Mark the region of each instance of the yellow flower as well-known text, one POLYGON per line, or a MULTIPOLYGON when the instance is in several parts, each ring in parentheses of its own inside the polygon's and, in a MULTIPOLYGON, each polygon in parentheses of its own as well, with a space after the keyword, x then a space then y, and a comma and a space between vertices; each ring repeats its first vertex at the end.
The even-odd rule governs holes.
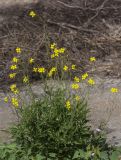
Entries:
POLYGON ((15 94, 18 94, 19 93, 18 89, 16 89, 12 92, 15 94))
POLYGON ((23 83, 28 83, 29 81, 29 80, 28 76, 24 76, 23 81, 23 83))
POLYGON ((56 67, 52 67, 51 71, 54 72, 58 69, 56 67))
POLYGON ((79 78, 75 76, 74 79, 75 82, 80 82, 80 79, 79 78))
POLYGON ((79 101, 80 100, 80 96, 76 95, 75 98, 76 101, 79 101))
POLYGON ((38 72, 38 68, 35 68, 34 66, 33 71, 34 72, 38 72))
POLYGON ((59 56, 59 53, 56 53, 54 54, 56 58, 57 57, 59 56))
POLYGON ((67 101, 66 102, 66 107, 69 111, 71 108, 71 104, 69 100, 67 101))
POLYGON ((11 100, 11 103, 14 105, 12 106, 18 107, 19 106, 18 99, 13 97, 11 100))
POLYGON ((84 80, 88 77, 88 73, 86 73, 82 75, 82 80, 84 80))
POLYGON ((76 69, 76 65, 72 65, 71 67, 73 71, 74 70, 76 69))
POLYGON ((45 68, 44 67, 40 67, 39 69, 38 67, 38 72, 40 73, 44 73, 45 72, 45 68))
POLYGON ((17 66, 15 65, 11 65, 10 68, 12 70, 16 70, 17 68, 17 66))
POLYGON ((68 66, 65 65, 63 68, 64 71, 67 71, 68 70, 68 66))
POLYGON ((49 77, 51 77, 54 71, 55 73, 57 70, 57 68, 56 67, 52 67, 48 74, 49 77))
POLYGON ((36 13, 34 11, 30 11, 29 16, 33 17, 32 18, 36 16, 36 13))
POLYGON ((65 48, 60 48, 59 51, 59 53, 64 53, 65 52, 65 48))
POLYGON ((32 58, 31 59, 30 57, 29 62, 31 65, 34 61, 34 59, 32 58))
POLYGON ((111 88, 111 92, 114 93, 118 92, 118 89, 116 88, 111 88))
POLYGON ((56 47, 54 50, 55 55, 56 54, 60 53, 59 52, 59 51, 56 47))
POLYGON ((4 99, 4 103, 5 101, 7 104, 8 100, 8 97, 5 97, 4 99))
POLYGON ((49 71, 48 76, 51 77, 53 72, 51 71, 49 71))
POLYGON ((11 79, 15 78, 16 74, 17 73, 10 73, 9 76, 10 80, 11 79))
POLYGON ((53 49, 56 47, 56 43, 54 43, 50 45, 50 48, 53 49))
POLYGON ((94 80, 90 78, 88 81, 88 82, 90 85, 94 85, 95 83, 95 81, 94 80))
POLYGON ((21 48, 17 47, 16 49, 16 53, 21 53, 21 48))
POLYGON ((78 89, 79 88, 79 84, 72 83, 74 84, 71 85, 72 89, 78 89))
POLYGON ((19 93, 18 89, 16 88, 16 84, 12 84, 10 87, 11 91, 15 94, 19 93))
POLYGON ((55 56, 55 54, 51 54, 51 58, 54 58, 55 56))
POLYGON ((13 92, 16 88, 16 84, 14 84, 10 85, 11 92, 12 90, 13 92))
POLYGON ((90 57, 90 61, 92 62, 97 60, 96 59, 95 57, 90 57))
POLYGON ((18 62, 18 58, 17 57, 13 57, 12 62, 17 63, 18 62))

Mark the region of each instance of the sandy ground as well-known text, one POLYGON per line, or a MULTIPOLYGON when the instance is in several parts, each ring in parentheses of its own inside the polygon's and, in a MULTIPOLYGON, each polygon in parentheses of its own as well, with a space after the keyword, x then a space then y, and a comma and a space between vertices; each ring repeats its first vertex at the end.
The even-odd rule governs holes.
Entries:
MULTIPOLYGON (((94 129, 98 128, 101 122, 107 122, 106 128, 108 141, 109 142, 112 144, 119 145, 121 145, 121 124, 120 126, 121 118, 121 92, 117 93, 118 94, 113 94, 110 92, 110 88, 113 87, 118 87, 120 91, 121 89, 121 80, 107 79, 107 80, 96 78, 96 83, 95 87, 91 88, 90 91, 90 95, 88 101, 89 108, 91 109, 90 116, 91 124, 94 129), (110 114, 111 112, 111 116, 110 114)), ((10 108, 7 104, 5 104, 3 100, 5 94, 1 93, 1 97, 2 101, 0 103, 0 138, 1 142, 5 142, 9 140, 10 140, 10 134, 6 131, 11 124, 17 121, 16 117, 17 116, 13 114, 10 108)), ((35 94, 39 96, 42 92, 43 91, 40 82, 39 82, 32 84, 32 89, 35 94)), ((21 93, 24 98, 25 98, 24 88, 23 88, 21 93)), ((84 85, 80 84, 83 91, 84 90, 86 89, 84 85)), ((55 82, 48 82, 50 83, 55 85, 57 83, 55 82)), ((28 98, 26 98, 27 100, 28 102, 28 98)))

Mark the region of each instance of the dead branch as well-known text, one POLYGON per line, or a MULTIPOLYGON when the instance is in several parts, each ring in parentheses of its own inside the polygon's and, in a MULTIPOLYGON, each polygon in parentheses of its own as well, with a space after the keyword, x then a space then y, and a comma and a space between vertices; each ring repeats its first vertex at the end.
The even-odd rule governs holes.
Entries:
POLYGON ((88 19, 88 20, 84 25, 84 27, 88 27, 92 20, 93 20, 98 16, 100 12, 104 7, 104 5, 110 0, 104 0, 102 4, 101 3, 101 7, 100 5, 96 10, 97 10, 96 14, 92 17, 88 19))
MULTIPOLYGON (((60 1, 57 1, 57 2, 66 7, 73 9, 79 9, 84 11, 88 10, 92 11, 96 11, 96 14, 87 20, 87 21, 84 25, 84 27, 88 27, 89 25, 92 21, 93 20, 97 17, 102 9, 107 9, 103 7, 105 6, 104 5, 108 2, 108 0, 104 0, 103 2, 99 7, 95 8, 89 8, 77 6, 70 5, 60 1)), ((119 6, 119 8, 120 8, 120 7, 119 6)), ((114 8, 113 7, 113 9, 114 9, 114 8)), ((116 9, 116 8, 115 7, 115 9, 116 9)))
POLYGON ((47 20, 47 23, 53 24, 61 27, 66 29, 70 29, 68 30, 73 29, 79 31, 87 32, 91 33, 89 32, 94 33, 100 33, 98 31, 89 29, 83 28, 79 26, 80 27, 70 24, 64 23, 54 22, 50 20, 47 20))
POLYGON ((64 6, 71 9, 79 9, 84 11, 90 10, 90 11, 98 11, 100 7, 101 7, 101 10, 106 10, 106 9, 114 9, 114 10, 120 9, 121 8, 121 6, 115 7, 114 6, 111 6, 111 7, 104 7, 104 4, 107 3, 107 1, 106 2, 104 1, 101 6, 97 8, 81 7, 80 6, 73 6, 73 5, 70 5, 60 1, 56 1, 62 5, 64 6), (103 5, 103 7, 101 7, 103 5), (104 3, 105 2, 105 3, 104 3))
POLYGON ((63 2, 59 1, 56 1, 59 3, 64 6, 69 8, 74 9, 87 10, 95 11, 97 9, 90 8, 86 8, 78 6, 75 6, 69 5, 63 2))

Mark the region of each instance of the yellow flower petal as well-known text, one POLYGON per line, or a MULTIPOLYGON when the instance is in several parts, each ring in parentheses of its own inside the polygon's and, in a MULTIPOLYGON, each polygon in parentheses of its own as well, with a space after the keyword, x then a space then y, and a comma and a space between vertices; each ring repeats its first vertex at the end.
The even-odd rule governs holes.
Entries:
POLYGON ((45 72, 45 68, 44 67, 40 67, 39 69, 38 67, 38 72, 40 73, 44 73, 45 72))
POLYGON ((80 96, 76 95, 78 96, 75 96, 75 100, 78 101, 80 100, 80 96))
POLYGON ((11 65, 10 68, 12 70, 16 70, 17 68, 17 66, 15 65, 11 65))
POLYGON ((33 17, 32 18, 36 16, 36 13, 34 11, 30 11, 29 16, 33 17))
POLYGON ((31 65, 34 61, 34 59, 32 58, 31 59, 30 57, 29 62, 31 65))
POLYGON ((92 62, 97 60, 96 59, 95 57, 90 57, 90 61, 92 62))
POLYGON ((5 101, 7 104, 8 100, 8 97, 5 97, 4 99, 4 103, 5 101))
POLYGON ((111 92, 113 93, 117 93, 118 92, 118 88, 111 88, 111 92))
POLYGON ((64 71, 67 71, 68 70, 68 66, 65 65, 63 68, 64 71))
POLYGON ((73 71, 74 70, 76 69, 76 65, 72 65, 71 67, 73 71))
POLYGON ((13 97, 11 100, 11 103, 14 105, 12 106, 18 107, 19 106, 18 99, 13 97))
POLYGON ((34 66, 33 71, 34 72, 38 72, 38 68, 35 68, 34 66))
POLYGON ((23 83, 28 83, 29 81, 29 80, 28 76, 24 76, 23 81, 23 83))
POLYGON ((16 49, 16 53, 21 53, 21 48, 17 47, 16 49))
POLYGON ((79 78, 75 76, 74 79, 75 82, 80 82, 80 79, 79 78))
POLYGON ((90 78, 88 81, 88 82, 90 85, 94 85, 95 83, 95 81, 94 80, 90 78))
POLYGON ((18 62, 18 58, 17 57, 13 57, 12 62, 17 63, 18 62))
POLYGON ((84 80, 88 77, 88 73, 86 73, 82 75, 82 80, 84 80))
POLYGON ((16 74, 17 73, 10 73, 9 76, 10 80, 11 79, 15 78, 16 74))
POLYGON ((66 107, 69 111, 71 108, 71 104, 69 100, 67 101, 66 102, 66 107))
POLYGON ((72 89, 79 89, 79 84, 73 83, 71 86, 72 89))

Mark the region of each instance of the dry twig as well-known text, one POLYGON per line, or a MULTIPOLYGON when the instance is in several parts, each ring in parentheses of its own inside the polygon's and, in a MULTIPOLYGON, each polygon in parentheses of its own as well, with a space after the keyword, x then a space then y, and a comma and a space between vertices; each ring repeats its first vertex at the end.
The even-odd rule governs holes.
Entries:
POLYGON ((88 19, 88 20, 84 25, 84 27, 88 27, 88 26, 91 22, 93 20, 98 16, 100 12, 103 8, 104 6, 108 1, 109 0, 104 0, 102 4, 101 3, 101 7, 100 5, 96 10, 97 10, 96 14, 92 17, 88 19))
POLYGON ((91 33, 89 32, 94 33, 100 33, 98 31, 89 29, 83 28, 79 26, 71 25, 73 24, 64 23, 54 22, 50 20, 47 20, 47 24, 48 23, 60 26, 61 27, 67 29, 72 29, 85 32, 87 32, 91 33))

